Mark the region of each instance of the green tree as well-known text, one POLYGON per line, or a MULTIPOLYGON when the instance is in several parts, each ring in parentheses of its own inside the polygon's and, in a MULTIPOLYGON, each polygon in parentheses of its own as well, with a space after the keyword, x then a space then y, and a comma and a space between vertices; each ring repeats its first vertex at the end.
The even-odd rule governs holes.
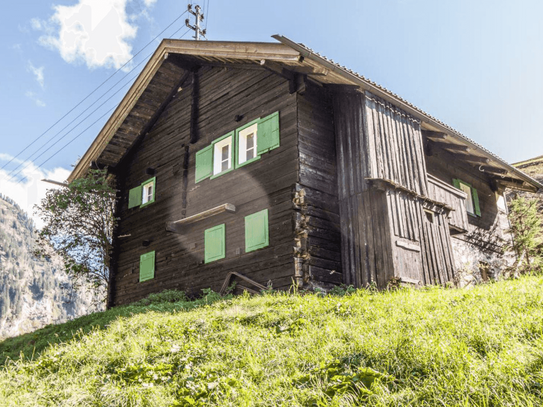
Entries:
POLYGON ((521 273, 525 273, 531 271, 540 271, 543 264, 543 225, 542 216, 538 210, 541 204, 540 199, 536 198, 529 198, 522 196, 517 196, 509 203, 509 218, 511 225, 510 231, 513 235, 513 241, 512 246, 517 254, 517 264, 516 269, 521 273))
POLYGON ((111 181, 108 177, 106 170, 90 170, 85 178, 77 179, 67 186, 57 189, 52 189, 48 191, 45 198, 35 208, 36 214, 43 220, 45 225, 37 234, 35 254, 39 255, 50 256, 53 252, 60 256, 64 263, 65 270, 77 285, 84 279, 94 287, 98 293, 104 293, 109 284, 110 257, 113 231, 117 223, 114 215, 115 201, 115 190, 111 185, 111 181))

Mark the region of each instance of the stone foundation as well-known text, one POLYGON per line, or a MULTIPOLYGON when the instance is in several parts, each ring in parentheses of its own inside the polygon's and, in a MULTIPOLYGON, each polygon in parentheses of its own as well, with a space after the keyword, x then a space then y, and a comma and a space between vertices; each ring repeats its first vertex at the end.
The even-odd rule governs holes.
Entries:
POLYGON ((508 221, 506 210, 500 208, 498 215, 494 224, 488 231, 474 228, 468 233, 451 237, 453 249, 455 254, 456 274, 455 279, 458 287, 466 287, 490 280, 498 280, 506 271, 511 269, 514 264, 516 256, 512 251, 506 249, 511 240, 511 235, 506 232, 510 227, 509 220, 508 221))

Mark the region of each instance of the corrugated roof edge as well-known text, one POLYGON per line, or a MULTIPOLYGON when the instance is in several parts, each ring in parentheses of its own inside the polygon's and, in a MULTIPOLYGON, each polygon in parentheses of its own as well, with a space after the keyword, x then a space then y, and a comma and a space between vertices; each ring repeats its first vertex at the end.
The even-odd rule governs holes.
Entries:
POLYGON ((441 128, 446 132, 472 145, 501 164, 524 180, 528 182, 538 189, 543 189, 543 185, 536 180, 509 164, 498 156, 443 122, 427 113, 396 94, 372 81, 356 72, 341 65, 326 57, 321 55, 305 45, 300 43, 297 43, 284 36, 276 34, 271 37, 276 40, 298 51, 302 55, 340 70, 345 74, 359 80, 368 86, 370 91, 376 92, 378 96, 385 97, 385 99, 392 98, 391 102, 399 103, 402 107, 407 108, 408 112, 417 114, 422 116, 421 119, 426 119, 441 128))

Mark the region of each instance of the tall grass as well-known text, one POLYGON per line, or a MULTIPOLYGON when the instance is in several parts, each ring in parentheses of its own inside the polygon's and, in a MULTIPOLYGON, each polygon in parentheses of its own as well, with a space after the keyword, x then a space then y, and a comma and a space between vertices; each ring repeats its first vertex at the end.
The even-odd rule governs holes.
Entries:
POLYGON ((29 349, 12 339, 0 344, 0 350, 26 349, 24 357, 7 361, 0 373, 0 405, 151 406, 278 406, 341 406, 358 405, 383 406, 543 406, 543 277, 527 277, 522 279, 480 286, 470 290, 449 290, 434 288, 377 293, 362 290, 343 296, 299 295, 273 293, 255 297, 244 296, 221 300, 211 293, 197 303, 184 301, 118 308, 96 316, 49 328, 40 340, 55 342, 69 328, 75 335, 65 333, 63 341, 44 348, 30 360, 29 349))

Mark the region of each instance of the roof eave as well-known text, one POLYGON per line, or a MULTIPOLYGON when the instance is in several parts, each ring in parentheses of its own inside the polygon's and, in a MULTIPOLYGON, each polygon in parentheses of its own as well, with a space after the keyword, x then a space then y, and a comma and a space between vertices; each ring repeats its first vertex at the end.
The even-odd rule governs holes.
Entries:
POLYGON ((443 132, 452 136, 460 138, 468 147, 476 150, 486 158, 498 163, 506 169, 534 187, 534 191, 543 189, 543 185, 499 158, 479 146, 460 133, 449 127, 418 109, 391 94, 386 92, 379 87, 365 80, 343 68, 310 51, 301 45, 280 34, 271 36, 275 39, 299 52, 304 57, 317 62, 347 79, 355 84, 358 84, 362 90, 368 91, 399 107, 416 118, 427 123, 443 132))

